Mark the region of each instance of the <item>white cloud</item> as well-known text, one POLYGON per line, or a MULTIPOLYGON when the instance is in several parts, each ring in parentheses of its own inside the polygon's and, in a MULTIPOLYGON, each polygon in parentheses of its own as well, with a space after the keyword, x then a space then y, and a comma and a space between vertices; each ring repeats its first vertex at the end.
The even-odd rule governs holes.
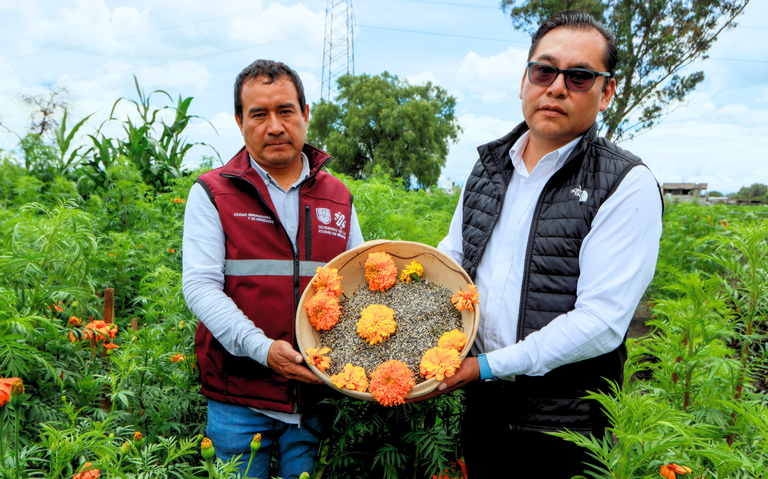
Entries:
POLYGON ((483 103, 501 103, 519 96, 520 83, 524 70, 527 57, 527 49, 512 47, 507 50, 498 54, 487 57, 482 57, 474 52, 467 53, 457 75, 457 83, 465 89, 469 90, 474 98, 480 98, 483 103))
POLYGON ((409 75, 404 78, 412 85, 422 85, 430 82, 433 84, 438 84, 437 78, 434 73, 428 71, 424 71, 420 73, 415 75, 409 75))
MULTIPOLYGON (((285 40, 314 32, 322 32, 325 20, 323 12, 313 12, 300 3, 292 6, 285 6, 278 3, 274 3, 265 8, 258 13, 236 17, 232 20, 229 30, 229 35, 232 40, 241 43, 263 44, 281 40, 285 40)), ((322 35, 318 43, 322 44, 322 35)))

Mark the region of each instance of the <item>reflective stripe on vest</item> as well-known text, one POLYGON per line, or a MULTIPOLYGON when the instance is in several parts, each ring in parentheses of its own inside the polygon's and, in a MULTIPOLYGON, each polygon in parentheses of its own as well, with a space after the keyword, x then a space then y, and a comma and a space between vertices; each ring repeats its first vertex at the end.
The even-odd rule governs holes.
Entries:
MULTIPOLYGON (((224 274, 232 276, 293 276, 293 260, 226 260, 224 274)), ((318 267, 324 267, 325 263, 321 262, 305 261, 300 261, 299 275, 310 277, 314 276, 318 267)))

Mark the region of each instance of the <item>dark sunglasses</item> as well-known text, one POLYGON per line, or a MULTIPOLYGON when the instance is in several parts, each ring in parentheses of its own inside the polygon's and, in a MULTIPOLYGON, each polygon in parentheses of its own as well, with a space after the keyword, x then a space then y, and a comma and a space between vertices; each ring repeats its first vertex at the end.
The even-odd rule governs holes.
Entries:
POLYGON ((538 86, 548 86, 552 84, 560 73, 564 74, 565 84, 569 90, 577 92, 586 92, 590 90, 598 76, 611 77, 611 74, 606 72, 599 72, 580 68, 564 69, 560 69, 550 64, 538 62, 527 62, 528 78, 531 83, 538 86))

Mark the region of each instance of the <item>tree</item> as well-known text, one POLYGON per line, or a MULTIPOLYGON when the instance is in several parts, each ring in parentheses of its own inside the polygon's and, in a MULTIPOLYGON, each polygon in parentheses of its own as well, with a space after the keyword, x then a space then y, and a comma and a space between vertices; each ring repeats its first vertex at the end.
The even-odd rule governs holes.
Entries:
POLYGON ((674 107, 680 104, 704 79, 704 73, 700 71, 684 74, 682 70, 699 58, 707 58, 707 52, 722 31, 736 26, 735 19, 744 9, 749 0, 501 0, 501 9, 510 15, 514 28, 534 32, 543 20, 562 10, 577 9, 589 12, 613 31, 615 35, 619 59, 615 78, 617 86, 613 102, 602 116, 601 129, 609 140, 621 141, 653 127, 674 107))
POLYGON ((768 194, 768 186, 764 184, 758 183, 754 183, 748 187, 746 186, 741 188, 737 194, 736 193, 737 198, 745 200, 763 200, 768 194))
POLYGON ((345 75, 338 79, 338 95, 333 103, 323 99, 312 105, 308 137, 309 142, 324 149, 336 158, 332 166, 335 171, 350 175, 356 179, 365 179, 378 167, 394 178, 403 178, 409 186, 414 176, 421 187, 436 184, 447 157, 450 141, 456 142, 460 127, 454 114, 456 99, 444 89, 429 82, 423 85, 412 85, 385 71, 382 75, 345 75))
POLYGON ((710 198, 715 197, 724 197, 725 195, 719 191, 713 190, 708 193, 708 195, 710 198))

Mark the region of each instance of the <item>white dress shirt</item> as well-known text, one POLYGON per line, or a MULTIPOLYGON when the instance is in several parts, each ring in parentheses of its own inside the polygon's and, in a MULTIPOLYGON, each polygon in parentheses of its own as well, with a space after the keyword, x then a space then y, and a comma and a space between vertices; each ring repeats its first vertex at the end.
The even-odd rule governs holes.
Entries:
MULTIPOLYGON (((614 350, 623 340, 634 312, 654 273, 662 227, 661 219, 662 205, 657 183, 651 172, 644 166, 634 167, 624 178, 612 196, 606 199, 596 214, 590 231, 583 241, 579 255, 580 276, 577 285, 577 299, 574 310, 557 317, 542 329, 529 335, 522 341, 516 342, 522 280, 527 243, 536 203, 546 183, 561 167, 581 137, 543 157, 529 173, 521 157, 528 143, 529 132, 524 132, 509 152, 515 170, 507 190, 501 213, 478 266, 475 281, 479 291, 480 323, 473 349, 474 354, 485 353, 493 376, 511 380, 517 375, 540 376, 562 365, 588 359, 614 350)), ((437 247, 461 263, 463 259, 462 234, 464 190, 461 196, 447 236, 437 247)))
MULTIPOLYGON (((186 205, 182 249, 183 272, 182 276, 183 292, 188 307, 230 354, 237 356, 247 356, 268 367, 267 361, 268 351, 274 340, 267 337, 261 329, 255 326, 223 291, 226 254, 225 237, 218 211, 201 185, 195 183, 191 189, 186 205)), ((250 163, 265 182, 278 217, 288 233, 294 248, 299 224, 299 186, 310 174, 308 159, 302 152, 302 171, 297 181, 286 191, 262 168, 251 158, 250 163)), ((350 232, 347 245, 348 250, 362 243, 363 239, 356 213, 353 205, 350 220, 350 232)), ((299 415, 260 411, 289 423, 297 423, 299 415)))

